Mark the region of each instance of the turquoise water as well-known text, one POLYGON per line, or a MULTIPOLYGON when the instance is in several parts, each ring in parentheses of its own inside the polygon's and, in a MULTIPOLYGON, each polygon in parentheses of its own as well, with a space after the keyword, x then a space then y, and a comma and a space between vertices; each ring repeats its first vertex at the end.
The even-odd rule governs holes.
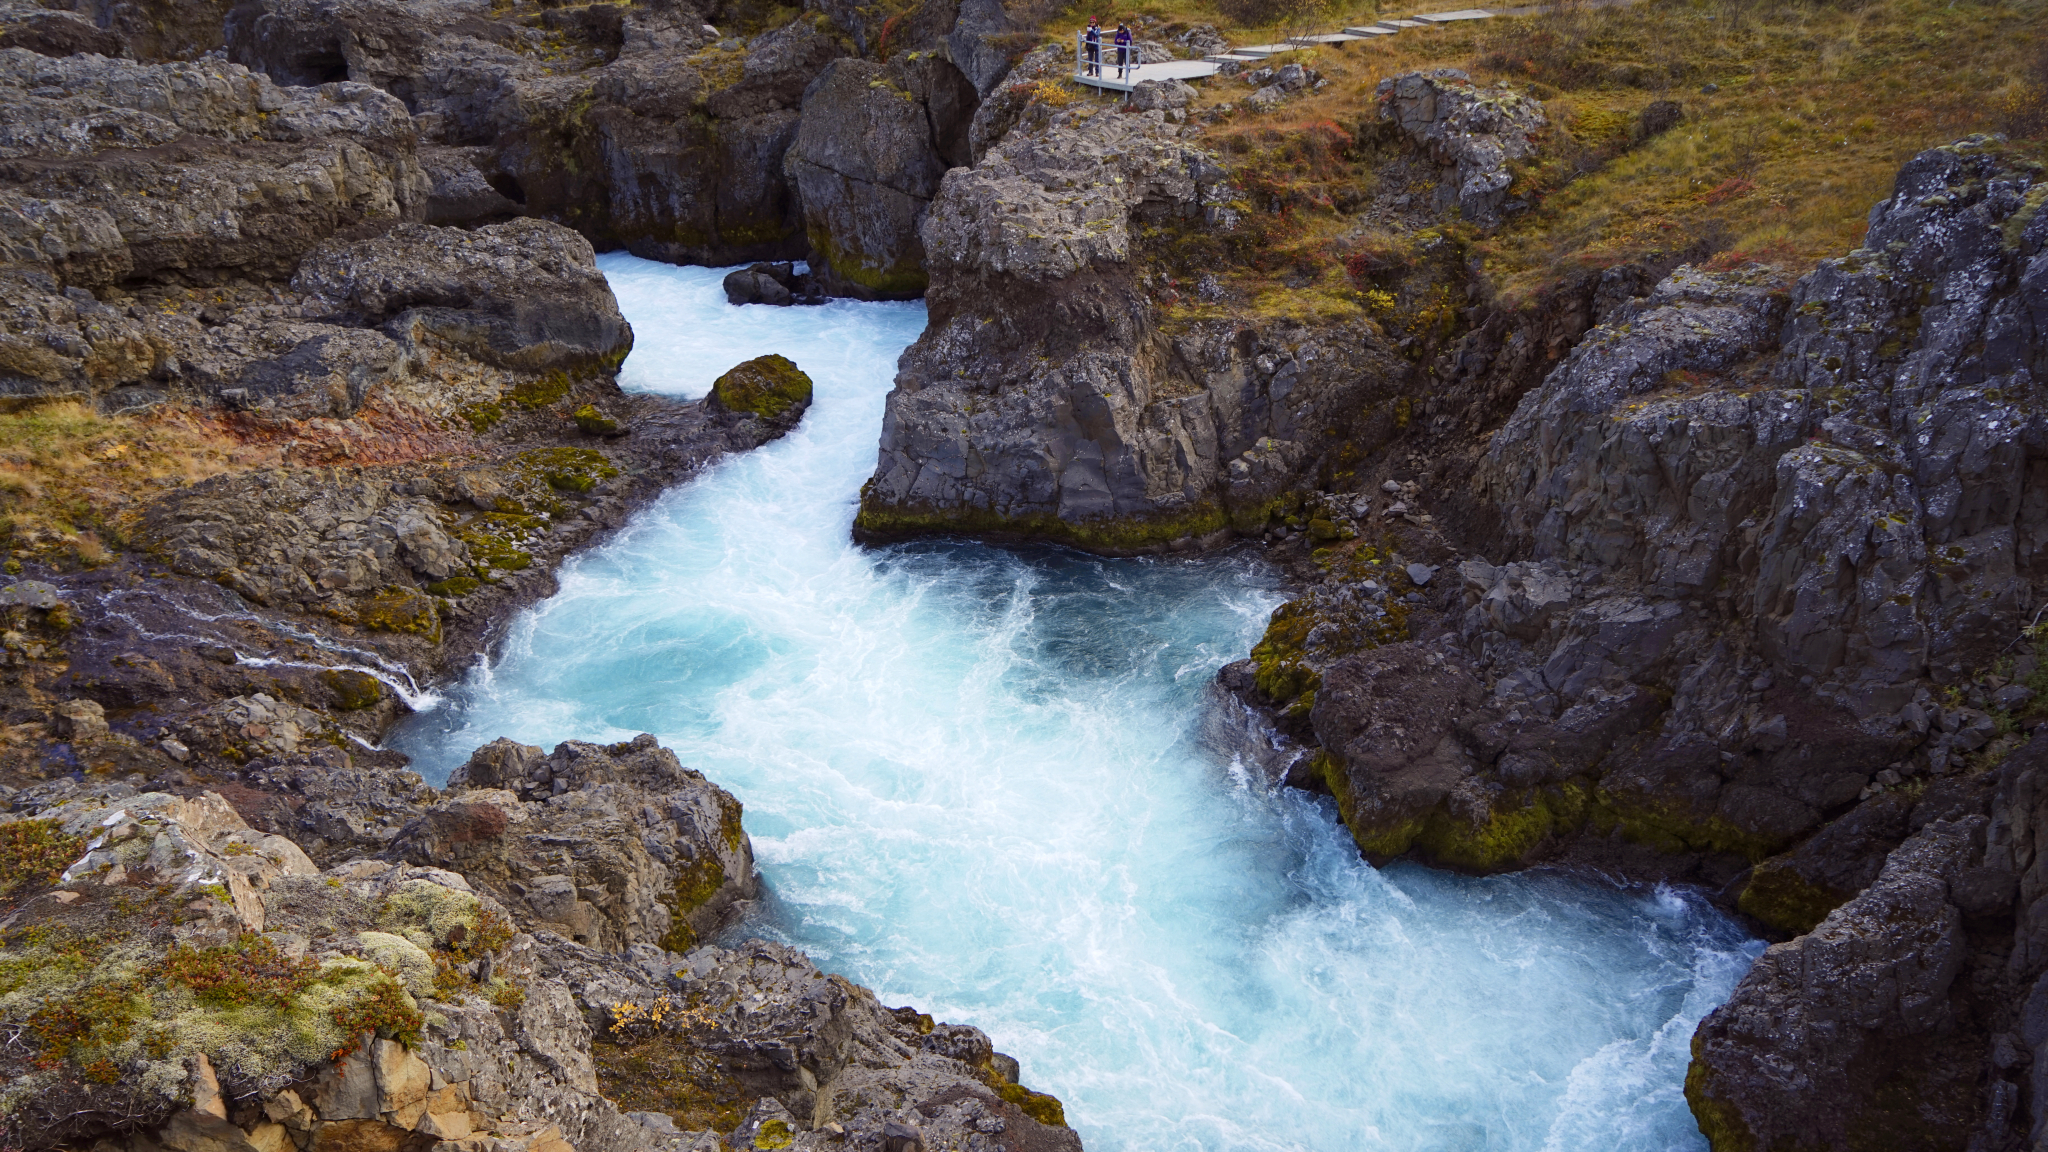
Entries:
POLYGON ((1247 554, 1191 560, 1099 560, 1064 552, 932 543, 866 552, 847 539, 856 493, 873 466, 882 405, 899 351, 923 328, 921 305, 847 303, 788 309, 725 306, 715 270, 676 268, 614 254, 601 258, 639 341, 621 376, 628 387, 696 397, 731 364, 768 351, 789 355, 817 381, 817 402, 794 434, 672 491, 615 538, 564 568, 560 594, 519 618, 501 655, 393 736, 433 781, 490 738, 615 740, 648 730, 740 798, 771 897, 744 932, 777 937, 896 1002, 981 1027, 1024 1064, 1027 1084, 1059 1095, 1090 1149, 1662 1150, 1704 1148, 1680 1093, 1692 1027, 1725 997, 1760 948, 1692 895, 1668 890, 1619 892, 1552 872, 1476 880, 1405 866, 1376 871, 1361 861, 1326 800, 1269 790, 1195 741, 1196 722, 1216 667, 1246 652, 1281 596, 1275 576, 1247 554))

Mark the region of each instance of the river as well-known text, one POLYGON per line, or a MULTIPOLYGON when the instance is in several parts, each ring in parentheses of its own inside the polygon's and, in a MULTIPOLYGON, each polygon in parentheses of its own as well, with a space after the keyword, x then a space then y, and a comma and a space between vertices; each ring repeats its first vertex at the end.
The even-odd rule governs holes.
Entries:
POLYGON ((873 468, 882 409, 898 354, 924 326, 922 305, 839 302, 811 308, 728 307, 715 269, 676 268, 613 253, 599 259, 637 336, 623 386, 694 398, 739 360, 779 351, 814 377, 817 401, 793 434, 669 492, 611 540, 563 567, 560 593, 517 619, 501 652, 391 738, 434 783, 488 739, 614 741, 647 730, 741 799, 769 896, 739 934, 780 938, 895 1003, 980 1027, 1023 1064, 1026 1084, 1059 1096, 1091 1152, 1174 1150, 1656 1150, 1705 1148, 1681 1095, 1691 1032, 1727 994, 1762 947, 1694 895, 1670 889, 1621 891, 1553 871, 1474 880, 1403 865, 1376 871, 1361 860, 1326 799, 1267 788, 1195 740, 1205 690, 1218 666, 1245 653, 1282 597, 1277 577, 1250 552, 1191 559, 1101 560, 1063 551, 938 542, 863 551, 847 536, 858 489, 873 468))

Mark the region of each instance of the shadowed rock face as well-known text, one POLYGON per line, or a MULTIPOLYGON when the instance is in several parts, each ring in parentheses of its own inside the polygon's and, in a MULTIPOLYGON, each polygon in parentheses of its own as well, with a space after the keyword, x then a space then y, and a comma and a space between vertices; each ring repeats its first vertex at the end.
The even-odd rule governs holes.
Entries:
POLYGON ((967 132, 978 101, 976 93, 953 65, 932 55, 913 61, 899 58, 886 66, 855 59, 836 60, 808 89, 797 137, 784 160, 784 169, 800 195, 817 276, 832 294, 872 299, 921 296, 927 286, 926 257, 918 232, 947 169, 968 163, 967 132))
POLYGON ((419 117, 435 182, 435 219, 458 224, 514 214, 541 215, 570 225, 604 247, 625 246, 646 257, 720 264, 806 255, 796 202, 781 174, 781 158, 794 136, 803 91, 825 64, 845 51, 811 22, 802 20, 740 46, 711 34, 696 11, 681 4, 600 5, 546 12, 539 27, 499 18, 483 0, 440 0, 429 5, 382 0, 265 0, 238 8, 227 25, 230 57, 285 83, 319 83, 344 78, 373 84, 399 97, 419 117))

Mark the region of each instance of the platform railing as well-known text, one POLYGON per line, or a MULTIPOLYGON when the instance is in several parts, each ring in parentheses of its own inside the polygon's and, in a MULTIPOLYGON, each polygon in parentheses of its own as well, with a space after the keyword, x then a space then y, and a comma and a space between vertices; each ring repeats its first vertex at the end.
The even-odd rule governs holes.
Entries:
POLYGON ((1075 75, 1076 80, 1113 79, 1121 83, 1136 84, 1141 66, 1138 45, 1134 43, 1121 46, 1115 44, 1106 37, 1094 45, 1088 44, 1086 30, 1076 34, 1077 56, 1075 75), (1090 47, 1097 49, 1097 55, 1091 59, 1090 47))

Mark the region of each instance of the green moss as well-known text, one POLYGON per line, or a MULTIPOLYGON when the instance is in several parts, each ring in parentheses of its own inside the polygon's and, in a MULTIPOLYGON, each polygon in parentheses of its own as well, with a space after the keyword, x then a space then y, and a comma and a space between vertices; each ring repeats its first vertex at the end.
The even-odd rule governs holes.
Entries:
POLYGON ((1440 806, 1430 812, 1414 842, 1429 862, 1474 872, 1491 873, 1529 866, 1535 850, 1554 835, 1572 832, 1585 821, 1590 790, 1575 781, 1558 786, 1502 796, 1489 807, 1485 820, 1475 825, 1440 806))
POLYGON ((958 534, 1001 540, 1041 540, 1112 555, 1153 551, 1188 537, 1199 538, 1229 529, 1231 521, 1219 505, 1204 503, 1184 512, 1156 518, 1099 519, 1070 522, 1048 513, 1014 517, 981 509, 908 509, 883 505, 865 489, 854 524, 855 538, 868 543, 886 543, 925 535, 958 534))
MULTIPOLYGON (((531 565, 531 554, 517 546, 531 536, 540 534, 544 523, 537 517, 521 513, 492 512, 480 515, 456 531, 456 535, 467 544, 479 576, 487 576, 491 570, 520 571, 531 565)), ((451 578, 446 583, 452 593, 461 587, 454 582, 461 578, 451 578)), ((441 594, 440 587, 430 586, 429 590, 441 594)), ((474 591, 474 581, 468 590, 474 591)))
POLYGON ((495 402, 480 402, 458 409, 458 415, 467 422, 474 432, 481 434, 487 431, 503 419, 504 411, 503 406, 495 402))
POLYGON ((1737 907, 1744 913, 1788 935, 1795 936, 1811 931, 1831 912, 1849 899, 1850 895, 1809 881, 1790 866, 1779 861, 1766 861, 1756 866, 1737 901, 1737 907))
POLYGON ((838 245, 829 232, 821 228, 812 228, 808 235, 813 250, 822 256, 834 274, 879 296, 912 297, 924 294, 929 284, 928 272, 920 263, 903 261, 886 265, 838 245))
POLYGON ((697 935, 688 918, 689 914, 711 899, 726 883, 726 873, 723 865, 714 853, 703 851, 693 860, 684 863, 678 868, 671 901, 672 925, 661 941, 662 947, 672 952, 684 952, 697 945, 697 935))
POLYGON ((1603 833, 1618 828, 1627 839, 1672 854, 1694 851, 1720 852, 1740 856, 1756 864, 1786 848, 1786 840, 1747 833, 1719 815, 1700 818, 1689 813, 1682 804, 1646 802, 1618 797, 1602 789, 1590 814, 1595 825, 1603 833))
POLYGON ((1066 1122, 1062 1103, 1055 1097, 1049 1094, 1034 1092, 1018 1084, 1009 1083, 996 1086, 996 1091, 1004 1100, 1017 1106, 1030 1118, 1042 1124, 1057 1127, 1066 1127, 1066 1122))
POLYGON ((504 395, 506 399, 527 409, 536 409, 550 405, 566 396, 570 390, 571 380, 566 372, 555 371, 520 383, 504 395))
POLYGON ((813 382, 791 360, 771 353, 739 364, 713 383, 711 398, 731 412, 754 414, 768 421, 782 416, 792 408, 809 404, 813 394, 813 382))
POLYGON ((432 598, 416 589, 400 586, 389 586, 361 603, 358 609, 358 619, 363 626, 371 630, 420 635, 438 644, 441 634, 440 621, 432 598))
POLYGON ((384 687, 375 677, 355 669, 332 669, 321 674, 321 679, 334 694, 336 709, 343 711, 356 711, 374 706, 384 698, 384 687))
POLYGON ((1736 1106, 1713 1097, 1710 1083, 1711 1073, 1701 1057, 1702 1039, 1695 1033, 1691 1049, 1692 1058, 1684 1081, 1684 1093, 1700 1131, 1708 1141, 1711 1152, 1757 1152, 1757 1141, 1736 1106))
POLYGON ((592 404, 584 404, 575 410, 573 417, 580 430, 587 434, 596 435, 615 435, 621 431, 621 425, 614 419, 602 412, 592 404))
POLYGON ((533 450, 519 454, 513 461, 515 471, 537 478, 556 491, 584 494, 593 490, 600 481, 618 476, 620 471, 604 454, 593 449, 563 447, 533 450))
POLYGON ((778 1118, 765 1121, 757 1131, 753 1142, 755 1147, 761 1149, 779 1149, 789 1146, 793 1141, 793 1135, 787 1122, 778 1118))
POLYGON ((1272 703, 1285 706, 1306 694, 1313 693, 1320 685, 1320 674, 1304 662, 1306 639, 1316 622, 1307 600, 1297 599, 1283 604, 1274 611, 1264 635, 1250 653, 1255 666, 1254 686, 1272 703))
MULTIPOLYGON (((727 874, 723 864, 715 852, 704 851, 678 868, 669 906, 672 914, 672 926, 661 942, 663 948, 675 952, 686 951, 697 943, 697 936, 689 921, 689 915, 714 897, 726 884, 727 874)), ((721 809, 719 837, 728 853, 737 854, 745 840, 742 805, 728 794, 719 793, 717 798, 721 809)))
MULTIPOLYGON (((427 590, 435 595, 456 600, 475 592, 481 585, 481 581, 475 577, 459 576, 427 584, 427 590)), ((510 548, 510 553, 521 561, 518 566, 523 568, 530 563, 531 558, 529 554, 510 548)))

